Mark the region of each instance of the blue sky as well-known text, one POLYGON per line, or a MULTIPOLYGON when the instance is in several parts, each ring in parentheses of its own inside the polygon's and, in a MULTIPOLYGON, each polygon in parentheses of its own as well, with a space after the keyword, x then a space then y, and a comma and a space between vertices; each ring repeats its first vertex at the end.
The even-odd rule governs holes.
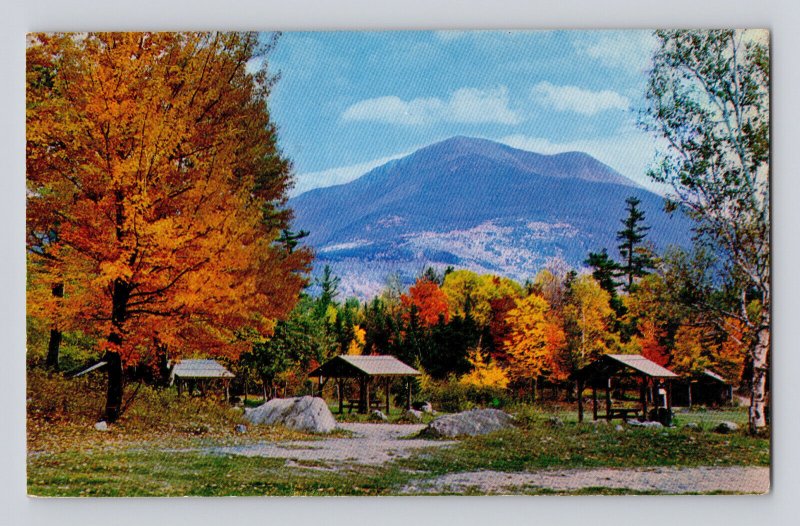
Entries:
POLYGON ((271 112, 279 128, 280 145, 296 165, 296 194, 315 187, 346 182, 391 159, 410 153, 418 148, 456 135, 483 137, 544 154, 575 150, 589 153, 639 183, 654 188, 644 174, 657 146, 653 139, 635 127, 637 110, 641 107, 648 65, 654 42, 649 31, 566 31, 502 32, 450 31, 446 32, 348 32, 284 33, 270 57, 270 70, 281 75, 271 95, 271 112))

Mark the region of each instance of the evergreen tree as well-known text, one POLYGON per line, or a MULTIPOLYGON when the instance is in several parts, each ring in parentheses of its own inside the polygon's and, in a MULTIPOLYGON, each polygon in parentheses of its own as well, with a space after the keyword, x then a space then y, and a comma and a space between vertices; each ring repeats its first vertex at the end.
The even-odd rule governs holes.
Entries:
POLYGON ((617 288, 622 284, 615 280, 620 271, 620 265, 610 258, 605 247, 601 252, 597 253, 593 252, 589 253, 588 259, 584 263, 593 269, 592 275, 601 287, 609 293, 613 297, 617 297, 617 288))
POLYGON ((643 224, 646 215, 639 207, 640 201, 637 197, 630 196, 626 201, 626 210, 628 214, 622 221, 624 228, 617 232, 617 240, 621 242, 618 246, 623 262, 619 267, 619 276, 623 276, 627 279, 624 287, 626 292, 630 292, 635 279, 646 275, 655 267, 649 250, 642 243, 645 238, 650 227, 643 224))
POLYGON ((329 265, 326 265, 323 270, 323 274, 321 278, 317 279, 317 283, 322 291, 317 301, 317 315, 321 318, 325 317, 328 307, 333 304, 335 299, 339 295, 338 287, 341 279, 334 275, 329 265))

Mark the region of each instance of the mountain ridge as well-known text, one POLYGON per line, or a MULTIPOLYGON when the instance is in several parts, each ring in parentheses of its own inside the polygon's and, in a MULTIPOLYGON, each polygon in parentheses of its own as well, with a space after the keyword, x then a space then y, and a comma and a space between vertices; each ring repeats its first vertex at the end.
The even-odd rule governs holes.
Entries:
POLYGON ((452 265, 484 272, 496 272, 522 281, 543 266, 557 259, 579 269, 589 251, 607 248, 613 253, 627 196, 639 198, 651 224, 650 239, 658 250, 669 244, 686 245, 690 224, 687 218, 667 216, 663 211, 663 199, 585 153, 575 152, 547 155, 516 149, 493 141, 458 136, 422 148, 402 158, 387 163, 346 184, 311 190, 288 200, 295 213, 294 227, 312 232, 306 240, 317 251, 317 268, 329 263, 342 278, 344 293, 365 297, 386 280, 386 273, 398 272, 407 283, 427 265, 439 266, 452 265))

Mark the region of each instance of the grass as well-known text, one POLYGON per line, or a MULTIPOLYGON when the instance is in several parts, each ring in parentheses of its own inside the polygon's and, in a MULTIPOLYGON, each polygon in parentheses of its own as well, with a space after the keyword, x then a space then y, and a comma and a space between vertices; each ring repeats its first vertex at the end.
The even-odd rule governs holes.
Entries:
POLYGON ((544 427, 506 430, 488 435, 463 439, 455 447, 438 449, 400 462, 404 467, 440 475, 448 473, 482 470, 506 471, 511 472, 553 468, 688 466, 737 466, 746 465, 769 466, 769 440, 762 438, 753 438, 743 434, 721 435, 677 429, 660 430, 627 428, 622 432, 615 431, 613 427, 566 423, 561 429, 544 427))
POLYGON ((28 490, 30 494, 42 496, 219 496, 237 495, 244 496, 260 495, 281 496, 304 495, 382 495, 409 477, 396 468, 383 469, 371 468, 343 471, 324 471, 302 468, 286 469, 284 459, 252 458, 229 455, 212 455, 193 452, 179 452, 167 454, 154 450, 114 452, 106 451, 87 454, 73 452, 37 457, 29 460, 28 490))

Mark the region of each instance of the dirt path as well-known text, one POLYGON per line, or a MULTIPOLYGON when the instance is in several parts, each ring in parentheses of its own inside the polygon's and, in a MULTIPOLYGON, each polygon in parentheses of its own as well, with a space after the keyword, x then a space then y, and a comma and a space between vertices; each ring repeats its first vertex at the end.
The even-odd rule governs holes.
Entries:
POLYGON ((425 425, 341 423, 336 427, 352 432, 352 437, 336 438, 327 438, 315 441, 298 441, 275 443, 261 443, 237 446, 213 448, 212 452, 250 456, 281 458, 296 461, 316 461, 374 465, 380 465, 397 458, 408 457, 416 449, 433 446, 445 446, 455 443, 437 440, 413 439, 401 438, 418 433, 425 425))
POLYGON ((757 494, 768 493, 770 486, 769 467, 723 467, 671 468, 663 467, 658 468, 618 469, 602 468, 594 469, 548 470, 544 471, 509 473, 490 471, 482 471, 451 474, 431 480, 423 480, 406 486, 402 492, 417 494, 469 491, 488 494, 518 494, 527 489, 547 489, 555 491, 574 491, 582 489, 599 487, 640 491, 654 491, 672 494, 720 492, 752 493, 757 494))

